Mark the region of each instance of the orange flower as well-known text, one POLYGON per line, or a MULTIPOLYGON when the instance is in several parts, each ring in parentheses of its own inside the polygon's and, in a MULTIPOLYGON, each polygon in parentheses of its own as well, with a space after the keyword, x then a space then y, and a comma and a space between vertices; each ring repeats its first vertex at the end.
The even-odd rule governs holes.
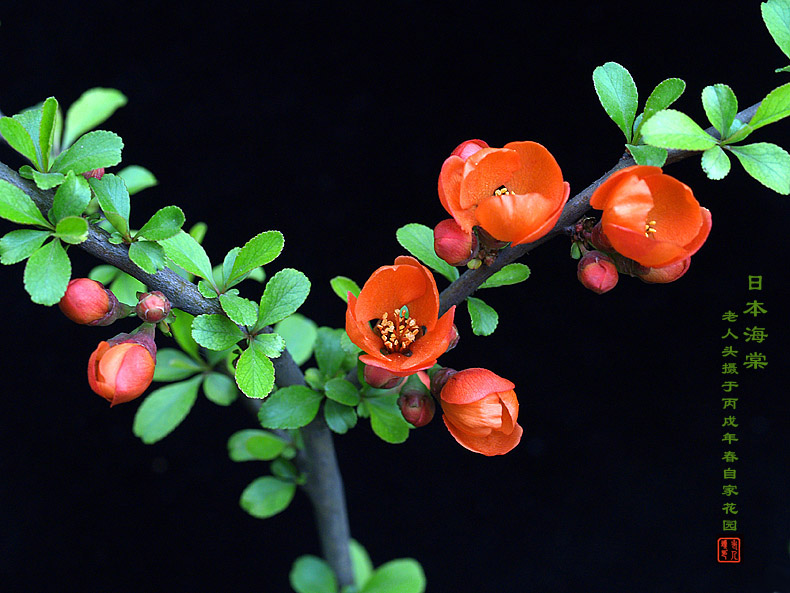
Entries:
POLYGON ((153 354, 147 345, 153 345, 153 339, 149 344, 145 337, 139 335, 130 337, 126 334, 122 334, 108 342, 103 340, 90 357, 88 367, 88 379, 91 389, 114 405, 127 402, 140 396, 151 385, 155 367, 155 346, 153 346, 153 354))
POLYGON ((624 256, 634 260, 647 267, 663 267, 688 258, 700 248, 707 238, 712 224, 710 212, 699 205, 690 188, 672 177, 664 174, 659 167, 637 165, 622 169, 609 177, 593 194, 590 201, 592 207, 603 211, 601 222, 603 231, 615 250, 624 256))
POLYGON ((443 419, 449 431, 459 444, 472 451, 488 456, 505 454, 514 448, 520 441, 523 430, 517 422, 519 405, 514 389, 514 384, 490 371, 482 368, 473 368, 460 371, 449 378, 441 391, 443 419))
POLYGON ((412 257, 402 256, 395 259, 394 265, 381 267, 372 274, 356 298, 349 292, 346 316, 346 329, 350 340, 366 352, 359 358, 364 364, 383 368, 398 376, 406 376, 433 366, 439 356, 445 352, 453 336, 454 306, 438 319, 439 297, 435 281, 431 272, 412 257))
POLYGON ((477 146, 468 142, 464 151, 455 151, 443 164, 438 183, 439 196, 443 206, 465 232, 470 232, 475 225, 479 225, 496 239, 517 244, 533 242, 547 233, 556 223, 569 196, 569 184, 563 180, 559 166, 547 149, 535 142, 512 142, 499 149, 487 147, 472 150, 477 146))

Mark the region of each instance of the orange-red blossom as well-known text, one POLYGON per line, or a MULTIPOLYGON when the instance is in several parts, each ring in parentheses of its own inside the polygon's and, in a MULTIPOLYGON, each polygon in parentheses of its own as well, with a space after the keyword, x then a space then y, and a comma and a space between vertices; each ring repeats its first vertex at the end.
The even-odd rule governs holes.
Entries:
POLYGON ((609 177, 593 194, 590 201, 592 207, 603 211, 601 221, 603 233, 617 252, 647 267, 655 268, 667 266, 688 258, 696 252, 706 240, 711 229, 711 212, 700 206, 689 187, 670 176, 663 174, 659 167, 637 165, 622 169, 609 177))
POLYGON ((520 441, 523 430, 517 422, 519 405, 512 382, 484 368, 472 368, 460 371, 449 378, 441 390, 441 402, 444 421, 449 431, 459 444, 472 451, 488 456, 505 454, 514 448, 520 441))
POLYGON ((501 148, 489 148, 483 141, 465 141, 443 164, 438 183, 438 191, 442 205, 467 234, 477 224, 496 239, 517 244, 533 242, 547 233, 556 223, 569 196, 569 184, 564 182, 559 165, 546 148, 535 142, 512 142, 501 148))
POLYGON ((453 336, 454 306, 438 319, 439 295, 432 273, 413 257, 402 256, 395 259, 394 265, 381 267, 375 271, 364 285, 358 297, 349 292, 346 316, 346 330, 350 339, 365 352, 359 359, 365 364, 385 369, 398 376, 406 376, 431 367, 446 350, 453 336))
POLYGON ((156 350, 152 339, 148 339, 143 335, 130 336, 126 334, 122 334, 108 341, 102 341, 90 357, 88 365, 88 380, 92 390, 110 402, 112 406, 130 401, 140 396, 150 385, 154 376, 156 350))

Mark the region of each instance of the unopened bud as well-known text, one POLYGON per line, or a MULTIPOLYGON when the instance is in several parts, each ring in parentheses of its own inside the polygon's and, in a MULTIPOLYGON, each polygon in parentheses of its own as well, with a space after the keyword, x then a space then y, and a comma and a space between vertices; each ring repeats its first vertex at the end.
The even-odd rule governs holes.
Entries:
POLYGON ((604 233, 600 220, 592 229, 590 236, 590 243, 597 249, 603 251, 613 251, 614 249, 611 243, 604 233))
POLYGON ((443 387, 450 378, 458 372, 458 371, 448 367, 440 368, 432 372, 431 377, 430 388, 431 392, 435 397, 439 397, 443 387))
POLYGON ((136 309, 137 316, 145 322, 156 323, 165 319, 171 311, 171 304, 165 295, 159 291, 154 291, 150 293, 143 293, 138 295, 139 300, 136 309))
POLYGON ((577 268, 577 276, 582 285, 598 294, 602 294, 614 288, 618 281, 618 273, 616 265, 610 257, 598 251, 592 251, 587 253, 579 260, 577 268))
POLYGON ((67 286, 66 292, 59 303, 59 307, 66 317, 75 322, 80 324, 104 326, 112 323, 126 312, 113 293, 98 282, 88 278, 77 278, 70 281, 67 286))
POLYGON ((645 273, 638 273, 637 276, 646 283, 667 283, 675 281, 684 275, 690 267, 690 257, 666 266, 655 268, 648 268, 645 273))
POLYGON ((489 145, 484 141, 478 139, 474 139, 463 142, 455 148, 451 154, 459 157, 465 160, 470 156, 482 149, 489 148, 489 145))
POLYGON ((103 177, 105 170, 102 166, 101 168, 93 169, 82 173, 83 177, 87 180, 87 179, 92 178, 100 179, 103 177))
POLYGON ((435 412, 435 403, 429 392, 428 385, 428 375, 422 371, 413 375, 409 376, 404 384, 401 388, 398 400, 398 405, 405 420, 416 427, 423 426, 432 420, 435 412))
POLYGON ((457 346, 460 340, 460 334, 456 325, 453 323, 451 330, 451 338, 448 346, 446 352, 448 352, 453 349, 457 346))
POLYGON ((385 369, 369 365, 365 365, 363 371, 363 376, 366 383, 372 387, 379 389, 391 389, 403 382, 404 376, 397 376, 385 369))
POLYGON ((454 219, 446 219, 437 224, 434 230, 434 248, 437 255, 452 266, 463 266, 478 254, 478 242, 474 232, 468 233, 464 232, 454 219))

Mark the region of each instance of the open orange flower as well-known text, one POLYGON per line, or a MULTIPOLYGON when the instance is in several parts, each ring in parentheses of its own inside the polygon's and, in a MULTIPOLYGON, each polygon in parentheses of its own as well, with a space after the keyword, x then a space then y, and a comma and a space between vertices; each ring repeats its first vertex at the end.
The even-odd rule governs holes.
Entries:
POLYGON ((397 257, 393 266, 384 266, 376 270, 364 285, 358 298, 349 292, 346 316, 346 329, 350 340, 366 352, 359 359, 365 364, 383 368, 398 376, 406 376, 433 366, 439 356, 445 352, 453 336, 454 306, 438 319, 439 295, 432 273, 411 256, 397 257))
POLYGON ((514 448, 520 441, 523 431, 517 422, 519 405, 514 389, 514 384, 490 371, 482 368, 472 368, 460 371, 449 378, 441 390, 441 396, 443 419, 449 431, 459 444, 472 451, 488 456, 505 454, 514 448))
POLYGON ((617 252, 647 267, 663 267, 688 258, 698 250, 708 237, 712 224, 711 213, 699 205, 690 188, 673 177, 663 174, 659 167, 637 165, 622 169, 609 177, 592 195, 590 205, 594 208, 603 210, 601 222, 603 232, 617 252))
POLYGON ((500 149, 487 147, 463 152, 464 157, 454 153, 443 164, 438 183, 439 196, 443 206, 465 232, 470 232, 475 225, 479 225, 496 239, 517 244, 533 242, 547 233, 556 223, 569 196, 569 184, 563 180, 559 165, 547 149, 537 142, 510 142, 500 149))

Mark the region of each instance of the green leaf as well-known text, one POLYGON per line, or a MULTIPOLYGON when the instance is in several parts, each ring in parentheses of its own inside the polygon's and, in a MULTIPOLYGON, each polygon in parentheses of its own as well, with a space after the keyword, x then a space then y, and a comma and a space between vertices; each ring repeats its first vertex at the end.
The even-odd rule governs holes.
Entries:
POLYGON ((291 385, 277 390, 261 403, 258 416, 260 423, 264 428, 277 429, 299 428, 308 424, 314 419, 324 398, 322 394, 302 385, 291 385))
POLYGON ((118 269, 110 265, 100 265, 93 268, 89 274, 88 277, 107 286, 121 273, 118 269))
POLYGON ((250 239, 238 253, 226 283, 227 288, 240 282, 249 272, 256 268, 269 263, 275 259, 283 249, 284 243, 283 235, 278 231, 265 231, 250 239))
POLYGON ((41 173, 30 168, 30 177, 27 177, 33 179, 39 189, 46 190, 56 187, 65 181, 65 176, 61 173, 41 173))
POLYGON ((0 263, 7 265, 14 264, 26 259, 39 249, 46 239, 52 232, 48 231, 28 229, 12 230, 4 236, 0 241, 0 263))
POLYGON ((158 271, 166 267, 165 253, 162 247, 157 243, 149 241, 138 241, 131 244, 129 248, 129 258, 144 271, 150 274, 154 274, 158 271))
POLYGON ((175 309, 175 321, 169 325, 174 338, 179 346, 184 351, 197 361, 201 361, 198 352, 198 345, 192 336, 192 323, 195 317, 184 311, 175 309))
POLYGON ((107 119, 120 107, 124 106, 127 102, 126 98, 119 90, 108 88, 93 88, 82 94, 80 98, 71 105, 66 114, 63 141, 63 148, 70 146, 74 140, 84 133, 95 128, 107 119))
POLYGON ((238 462, 254 460, 272 460, 278 458, 287 445, 287 441, 270 432, 258 429, 245 429, 234 433, 228 441, 228 451, 231 460, 238 462))
POLYGON ((790 155, 783 149, 775 144, 767 143, 755 143, 747 145, 727 147, 738 159, 747 172, 765 186, 783 195, 790 194, 790 155))
POLYGON ((701 165, 707 176, 713 180, 719 180, 724 178, 728 173, 730 169, 730 160, 720 146, 715 146, 703 152, 701 161, 701 165))
POLYGON ((390 561, 377 568, 362 589, 360 593, 424 593, 426 586, 426 579, 422 568, 416 560, 407 558, 390 561))
POLYGON ((398 394, 391 394, 364 398, 365 403, 370 415, 371 426, 375 434, 384 441, 395 444, 404 442, 409 436, 409 425, 403 417, 397 404, 398 394))
POLYGON ((51 215, 56 222, 68 216, 81 216, 89 204, 91 197, 91 190, 85 178, 70 171, 65 177, 55 193, 51 215))
POLYGON ((143 167, 135 165, 125 167, 116 174, 123 179, 130 195, 133 195, 149 187, 156 186, 158 182, 152 173, 143 167))
POLYGON ((631 132, 638 105, 638 95, 636 86, 629 72, 622 66, 615 62, 608 62, 596 68, 593 73, 593 79, 595 90, 605 111, 624 133, 627 142, 631 141, 631 132))
POLYGON ((753 117, 749 122, 749 126, 753 129, 757 129, 764 126, 784 118, 790 115, 790 82, 773 90, 763 99, 753 117))
POLYGON ((130 236, 129 224, 130 210, 130 200, 128 192, 122 179, 112 174, 105 174, 101 179, 91 178, 88 181, 96 196, 100 206, 110 224, 125 238, 130 236))
POLYGON ((41 111, 41 116, 38 140, 41 158, 41 171, 48 171, 49 167, 49 160, 54 138, 56 116, 58 109, 58 101, 53 97, 49 97, 43 104, 41 111))
POLYGON ((89 227, 87 220, 79 216, 68 216, 58 221, 55 232, 55 236, 67 243, 72 244, 79 244, 87 240, 89 227))
POLYGON ((487 336, 494 332, 498 324, 498 315, 495 310, 480 299, 471 296, 467 298, 467 306, 471 321, 472 328, 475 335, 480 335, 487 336))
POLYGON ((203 278, 213 283, 212 267, 209 258, 202 246, 189 234, 182 230, 177 234, 167 239, 163 240, 160 244, 164 247, 166 255, 177 265, 192 274, 203 278))
POLYGON ((235 379, 239 388, 247 397, 260 399, 266 397, 272 390, 274 386, 274 369, 273 365, 256 341, 253 341, 248 349, 244 350, 237 361, 235 379))
POLYGON ((459 277, 459 273, 457 269, 438 257, 435 252, 434 245, 433 231, 428 227, 424 225, 416 223, 410 223, 398 229, 396 233, 397 240, 401 246, 427 266, 441 274, 451 282, 455 280, 459 277))
POLYGON ((348 302, 348 292, 350 292, 357 298, 361 290, 357 283, 351 279, 344 276, 336 276, 330 280, 330 285, 333 290, 344 302, 348 302))
POLYGON ((201 279, 198 283, 198 290, 202 296, 208 299, 214 298, 218 298, 218 290, 211 284, 207 281, 201 279))
POLYGON ((135 307, 138 301, 137 292, 146 292, 146 287, 142 282, 122 271, 113 281, 109 287, 112 292, 113 292, 120 302, 135 307))
POLYGON ((227 349, 232 347, 245 338, 244 334, 234 322, 224 315, 216 314, 204 314, 195 318, 192 324, 192 336, 197 343, 211 350, 219 351, 227 349))
POLYGON ((678 78, 671 78, 665 80, 658 84, 647 99, 640 123, 636 125, 636 129, 634 134, 634 138, 639 138, 641 126, 657 112, 667 108, 681 96, 685 89, 685 82, 678 78))
POLYGON ((761 9, 762 17, 772 37, 781 50, 786 56, 790 57, 790 3, 786 0, 769 0, 761 4, 761 9))
POLYGON ((167 239, 178 233, 185 221, 185 217, 182 210, 176 206, 167 206, 157 211, 143 226, 136 234, 135 237, 141 236, 151 241, 157 241, 167 239))
POLYGON ((715 84, 704 88, 702 92, 702 100, 703 106, 709 121, 719 132, 722 138, 725 138, 728 134, 738 109, 736 96, 730 87, 724 84, 715 84))
POLYGON ((44 217, 41 212, 31 198, 24 192, 14 185, 4 180, 0 180, 0 217, 19 224, 34 225, 52 229, 54 228, 44 217))
POLYGON ((179 350, 172 348, 162 348, 157 351, 156 365, 153 380, 157 382, 165 382, 180 381, 189 377, 203 370, 203 366, 179 350))
POLYGON ((213 372, 206 375, 203 386, 204 393, 209 400, 218 405, 227 406, 234 402, 238 396, 238 389, 234 380, 227 375, 221 373, 213 372))
POLYGON ((234 294, 220 294, 219 299, 223 309, 230 319, 237 324, 251 327, 255 325, 258 315, 258 305, 249 300, 234 294))
POLYGON ((369 579, 373 572, 373 566, 369 556, 364 547, 352 538, 349 543, 350 545, 350 553, 355 582, 358 588, 362 589, 369 579))
POLYGON ((315 556, 305 555, 298 558, 294 563, 289 576, 292 588, 298 593, 337 593, 338 589, 337 580, 330 566, 323 560, 315 556))
POLYGON ((675 110, 667 109, 657 113, 642 125, 642 135, 645 143, 666 148, 673 148, 689 150, 705 150, 716 145, 717 141, 685 114, 675 110))
POLYGON ((285 348, 285 342, 282 337, 275 333, 262 333, 255 336, 254 342, 268 358, 278 358, 285 348))
POLYGON ((353 384, 345 379, 341 378, 332 378, 325 383, 325 391, 328 398, 342 404, 349 406, 354 406, 358 404, 360 400, 359 392, 353 384))
POLYGON ((321 372, 325 377, 333 377, 339 370, 345 358, 346 354, 341 346, 340 337, 344 330, 325 327, 320 327, 317 332, 317 339, 315 345, 315 358, 321 372))
MULTIPOLYGON (((267 283, 261 299, 258 320, 255 328, 259 328, 273 324, 287 317, 296 311, 305 302, 310 290, 310 281, 302 272, 289 268, 285 268, 273 276, 267 283)), ((238 264, 238 259, 243 253, 243 248, 236 261, 238 264)))
POLYGON ((69 148, 58 155, 53 164, 51 171, 65 173, 71 170, 78 174, 94 169, 117 165, 121 160, 121 153, 123 146, 123 141, 118 135, 108 131, 94 131, 86 134, 80 138, 69 148))
POLYGON ((58 239, 54 239, 37 250, 28 258, 23 277, 25 288, 30 295, 33 302, 49 306, 58 303, 65 293, 71 273, 71 265, 67 254, 58 239))
POLYGON ((15 118, 9 117, 2 117, 0 120, 0 133, 10 146, 33 163, 38 166, 37 148, 30 135, 21 122, 15 118))
POLYGON ((290 503, 295 493, 296 485, 270 476, 266 476, 257 479, 247 486, 241 495, 240 504, 243 509, 251 515, 257 518, 268 518, 284 510, 290 503))
POLYGON ((150 393, 145 399, 136 412, 133 425, 133 433, 141 439, 144 443, 149 444, 159 441, 175 429, 187 416, 196 400, 199 386, 203 379, 202 376, 196 376, 189 380, 165 386, 150 393))
POLYGON ((356 425, 357 421, 357 415, 354 408, 342 404, 332 400, 326 400, 324 407, 324 416, 327 424, 331 430, 339 434, 344 434, 356 425))
POLYGON ((295 363, 299 366, 306 362, 312 355, 315 342, 317 338, 317 325, 311 320, 299 314, 295 313, 278 322, 274 327, 275 332, 284 338, 287 348, 295 363))
POLYGON ((626 147, 633 157, 636 163, 640 165, 645 165, 662 167, 666 161, 667 153, 667 149, 646 145, 640 145, 626 144, 626 147))
POLYGON ((517 284, 524 281, 530 277, 530 270, 528 266, 518 263, 512 263, 505 266, 490 277, 479 287, 482 288, 489 288, 501 286, 517 284))

